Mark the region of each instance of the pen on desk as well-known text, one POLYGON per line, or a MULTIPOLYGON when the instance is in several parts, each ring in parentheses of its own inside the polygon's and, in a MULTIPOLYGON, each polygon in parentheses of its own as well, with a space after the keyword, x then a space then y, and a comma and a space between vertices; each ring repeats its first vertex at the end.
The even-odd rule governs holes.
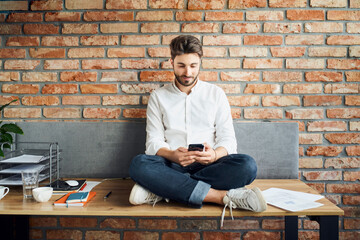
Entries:
POLYGON ((56 202, 68 194, 65 194, 63 195, 59 198, 54 201, 56 202))
POLYGON ((110 195, 112 192, 113 191, 111 191, 107 193, 105 197, 104 195, 104 199, 107 199, 110 195))

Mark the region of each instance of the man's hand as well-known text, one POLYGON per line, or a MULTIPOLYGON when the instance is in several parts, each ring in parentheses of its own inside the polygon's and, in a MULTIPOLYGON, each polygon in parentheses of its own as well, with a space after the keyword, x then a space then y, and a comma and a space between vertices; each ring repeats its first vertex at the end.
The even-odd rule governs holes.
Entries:
POLYGON ((175 162, 184 167, 185 167, 195 162, 195 156, 192 151, 187 151, 189 150, 183 147, 181 147, 177 149, 173 152, 174 160, 173 158, 174 162, 175 162))
POLYGON ((196 161, 195 160, 196 156, 193 151, 188 151, 188 149, 183 147, 179 147, 178 149, 174 150, 173 151, 166 148, 161 148, 157 153, 157 155, 161 156, 167 159, 184 167, 185 167, 191 164, 196 161))
POLYGON ((157 153, 157 155, 161 156, 167 159, 184 167, 185 167, 195 162, 197 162, 204 165, 208 165, 214 162, 218 159, 222 157, 227 155, 227 152, 225 148, 221 147, 217 148, 216 150, 214 149, 206 143, 204 143, 205 150, 203 151, 188 151, 188 149, 183 147, 179 147, 178 149, 174 150, 170 150, 167 148, 161 148, 157 153))
POLYGON ((216 154, 214 149, 210 147, 207 143, 204 143, 205 149, 205 151, 193 151, 193 153, 195 156, 196 163, 197 162, 201 164, 206 165, 207 165, 212 163, 216 161, 216 154))

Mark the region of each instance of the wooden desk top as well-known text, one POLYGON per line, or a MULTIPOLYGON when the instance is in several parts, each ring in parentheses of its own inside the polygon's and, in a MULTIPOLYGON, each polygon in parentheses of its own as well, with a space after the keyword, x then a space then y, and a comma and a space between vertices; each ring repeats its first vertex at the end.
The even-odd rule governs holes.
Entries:
MULTIPOLYGON (((22 191, 21 187, 10 187, 10 193, 0 201, 0 215, 60 215, 64 216, 68 215, 77 216, 159 216, 182 217, 220 217, 224 206, 210 204, 206 204, 200 209, 195 209, 173 202, 167 203, 163 201, 158 203, 153 207, 150 205, 132 206, 128 201, 129 194, 134 183, 130 180, 113 179, 104 181, 93 189, 97 194, 85 207, 54 207, 53 202, 62 195, 53 195, 50 201, 43 203, 39 203, 34 200, 24 200, 22 196, 22 191), (108 199, 103 198, 110 190, 112 193, 108 199)), ((268 205, 268 209, 264 212, 256 213, 249 211, 237 209, 233 211, 233 216, 298 216, 307 215, 311 216, 334 215, 343 215, 344 211, 325 198, 317 201, 324 204, 320 207, 299 212, 288 212, 268 205)), ((317 194, 315 190, 312 189, 300 180, 292 179, 256 179, 250 186, 256 186, 263 190, 274 187, 303 192, 317 194)), ((229 210, 226 210, 226 216, 229 216, 229 210)))

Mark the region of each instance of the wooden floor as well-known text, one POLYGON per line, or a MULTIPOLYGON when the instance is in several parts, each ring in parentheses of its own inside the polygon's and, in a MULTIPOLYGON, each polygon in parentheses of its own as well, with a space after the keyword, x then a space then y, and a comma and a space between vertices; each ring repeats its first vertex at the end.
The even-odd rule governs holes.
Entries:
MULTIPOLYGON (((0 201, 0 214, 19 215, 58 215, 89 216, 147 216, 196 217, 200 216, 215 217, 220 217, 224 206, 210 204, 206 204, 200 209, 195 209, 179 204, 173 202, 167 203, 163 201, 158 203, 153 207, 150 205, 132 206, 128 201, 129 194, 134 183, 130 180, 115 179, 105 180, 93 189, 97 195, 85 207, 56 207, 52 204, 60 195, 53 195, 52 199, 45 203, 38 203, 33 200, 24 200, 22 197, 22 191, 21 187, 11 187, 9 194, 0 201), (108 199, 103 198, 110 190, 112 193, 108 199)), ((233 216, 298 216, 307 215, 311 216, 336 215, 343 215, 345 212, 325 198, 317 201, 325 205, 317 208, 299 212, 288 212, 268 205, 268 209, 264 212, 260 213, 237 209, 233 211, 233 216)), ((263 190, 273 187, 316 194, 318 193, 299 180, 279 179, 257 179, 249 187, 256 186, 263 190)), ((226 216, 230 215, 228 210, 226 216)))

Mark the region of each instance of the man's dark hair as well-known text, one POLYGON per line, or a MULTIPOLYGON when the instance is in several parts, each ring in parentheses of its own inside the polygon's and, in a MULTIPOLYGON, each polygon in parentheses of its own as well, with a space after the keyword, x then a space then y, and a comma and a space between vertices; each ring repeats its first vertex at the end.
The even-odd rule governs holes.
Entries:
POLYGON ((188 53, 194 53, 198 54, 200 58, 203 56, 202 46, 198 38, 195 37, 190 35, 182 35, 173 39, 170 44, 171 56, 173 60, 176 56, 188 53))

